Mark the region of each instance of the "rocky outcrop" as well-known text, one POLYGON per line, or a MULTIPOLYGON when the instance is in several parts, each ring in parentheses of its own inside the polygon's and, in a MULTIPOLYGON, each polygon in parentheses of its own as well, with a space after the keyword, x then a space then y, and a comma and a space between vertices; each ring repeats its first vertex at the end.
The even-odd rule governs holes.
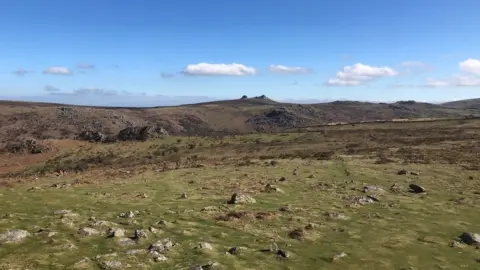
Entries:
POLYGON ((149 126, 141 126, 137 127, 128 127, 122 130, 116 135, 106 135, 100 132, 96 131, 84 131, 77 135, 75 139, 81 140, 85 140, 91 142, 95 142, 110 143, 118 141, 143 141, 161 136, 169 135, 168 131, 161 127, 149 126))

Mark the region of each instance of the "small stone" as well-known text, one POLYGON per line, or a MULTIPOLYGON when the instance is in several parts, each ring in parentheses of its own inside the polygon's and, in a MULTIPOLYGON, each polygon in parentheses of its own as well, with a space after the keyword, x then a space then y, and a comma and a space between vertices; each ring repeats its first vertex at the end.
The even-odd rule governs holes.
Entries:
POLYGON ((160 240, 155 243, 150 245, 148 249, 150 251, 155 251, 159 253, 162 253, 169 250, 172 246, 173 248, 173 243, 171 239, 167 238, 166 239, 160 240))
POLYGON ((268 192, 276 192, 283 193, 283 190, 282 190, 278 187, 274 185, 268 184, 265 187, 265 191, 268 192))
POLYGON ((229 249, 228 252, 229 254, 236 255, 237 254, 239 249, 237 247, 233 247, 229 249))
POLYGON ((125 268, 126 266, 127 265, 123 265, 121 261, 105 261, 101 263, 101 264, 104 269, 116 269, 125 268))
POLYGON ((194 265, 190 267, 190 270, 204 270, 202 266, 197 264, 198 265, 194 265))
POLYGON ((161 220, 157 223, 160 225, 166 226, 170 224, 165 220, 161 220))
POLYGON ((168 260, 167 257, 161 254, 153 259, 155 260, 153 261, 158 262, 166 261, 168 260))
POLYGON ((426 190, 422 187, 416 184, 410 184, 409 186, 410 190, 414 193, 424 193, 426 190))
POLYGON ((296 168, 294 169, 292 174, 295 176, 298 175, 298 169, 296 168))
POLYGON ((180 199, 186 199, 187 198, 187 194, 186 193, 182 193, 180 197, 180 199))
POLYGON ((290 207, 291 206, 286 205, 288 206, 283 206, 279 208, 279 211, 284 212, 290 212, 292 211, 290 207))
POLYGON ((118 238, 118 243, 123 246, 128 246, 135 245, 136 243, 133 239, 129 238, 120 238, 119 240, 118 238))
POLYGON ((146 250, 142 249, 135 249, 133 250, 129 250, 125 251, 125 254, 131 255, 140 254, 146 253, 146 250))
POLYGON ((277 181, 282 182, 286 182, 287 180, 287 178, 283 177, 282 177, 277 181))
POLYGON ((91 236, 100 234, 101 233, 97 230, 92 228, 86 227, 82 228, 81 228, 76 232, 79 234, 85 236, 91 236))
POLYGON ((27 237, 31 235, 28 231, 24 230, 20 230, 14 229, 16 230, 10 230, 3 234, 0 234, 0 242, 7 243, 17 243, 22 241, 27 237))
POLYGON ((459 237, 462 241, 463 242, 468 245, 480 245, 480 234, 473 233, 467 232, 463 232, 459 237))
POLYGON ((343 252, 337 255, 333 256, 332 261, 333 262, 335 262, 342 258, 347 256, 347 254, 343 252))
POLYGON ((108 230, 107 235, 110 237, 115 237, 119 238, 124 237, 125 233, 125 230, 124 230, 120 228, 112 228, 108 230))
POLYGON ((280 249, 278 249, 276 254, 284 258, 289 258, 289 254, 287 253, 288 252, 280 249))
POLYGON ((160 232, 159 230, 154 227, 150 226, 152 227, 149 227, 149 231, 152 233, 156 234, 160 232))
POLYGON ((397 174, 400 175, 405 175, 409 172, 408 171, 403 169, 403 170, 398 171, 397 174))
POLYGON ((135 216, 135 212, 131 211, 126 211, 128 212, 122 213, 119 215, 120 217, 129 218, 133 218, 135 216))
POLYGON ((295 239, 300 241, 304 239, 305 235, 305 231, 303 229, 299 228, 300 229, 296 229, 290 232, 289 235, 290 238, 295 239))
POLYGON ((310 223, 304 227, 306 228, 304 229, 308 230, 312 230, 316 228, 317 227, 316 224, 312 223, 310 223))
POLYGON ((381 187, 375 186, 366 186, 363 188, 363 192, 365 193, 370 192, 382 192, 386 191, 381 187))
POLYGON ((210 243, 206 242, 202 242, 200 243, 195 247, 198 249, 202 249, 213 250, 213 248, 210 243))
POLYGON ((136 239, 142 239, 140 238, 146 239, 148 238, 148 234, 147 231, 143 230, 135 230, 134 237, 136 239))
POLYGON ((141 193, 139 194, 135 197, 144 199, 148 198, 148 195, 146 193, 141 193))
POLYGON ((421 174, 418 172, 412 171, 408 172, 411 174, 409 175, 418 176, 421 174))
POLYGON ((58 233, 56 232, 50 232, 46 235, 49 237, 52 237, 56 235, 58 233))
POLYGON ((307 177, 311 179, 312 179, 316 177, 312 174, 307 177))

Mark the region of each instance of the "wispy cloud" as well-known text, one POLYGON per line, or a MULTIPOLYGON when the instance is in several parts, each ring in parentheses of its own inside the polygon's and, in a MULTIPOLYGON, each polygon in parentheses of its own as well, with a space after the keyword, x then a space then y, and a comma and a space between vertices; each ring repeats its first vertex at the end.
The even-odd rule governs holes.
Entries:
POLYGON ((60 89, 50 85, 46 85, 44 88, 45 91, 48 92, 60 92, 60 89))
POLYGON ((269 70, 271 73, 280 74, 304 74, 309 73, 312 71, 308 68, 302 67, 293 67, 281 65, 271 65, 269 66, 269 70))
POLYGON ((43 72, 44 74, 57 75, 72 75, 72 73, 68 68, 64 67, 47 67, 43 72))
POLYGON ((18 70, 12 71, 12 74, 22 77, 31 72, 21 68, 16 69, 18 70))
POLYGON ((83 69, 90 70, 95 68, 95 65, 86 63, 80 63, 75 66, 79 69, 83 69))
POLYGON ((161 75, 162 78, 166 79, 175 77, 176 75, 173 73, 162 72, 161 75))
POLYGON ((191 64, 186 66, 183 70, 183 74, 189 76, 240 76, 255 75, 257 71, 255 68, 246 66, 246 65, 234 63, 230 64, 221 64, 201 63, 196 64, 191 64))
POLYGON ((384 77, 390 77, 398 75, 398 72, 390 67, 378 67, 366 65, 359 63, 352 66, 348 66, 344 67, 342 71, 337 72, 336 77, 328 80, 325 85, 332 86, 357 86, 369 81, 384 77))

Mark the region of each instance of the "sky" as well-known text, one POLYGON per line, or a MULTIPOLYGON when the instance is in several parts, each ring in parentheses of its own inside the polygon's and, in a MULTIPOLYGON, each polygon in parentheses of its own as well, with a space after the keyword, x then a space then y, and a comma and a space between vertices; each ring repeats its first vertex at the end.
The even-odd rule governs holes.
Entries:
POLYGON ((278 100, 309 102, 337 100, 360 100, 388 102, 407 100, 437 102, 480 97, 480 1, 476 0, 256 0, 231 1, 219 0, 136 0, 89 0, 75 1, 53 0, 2 0, 0 12, 0 98, 69 103, 87 105, 140 106, 170 105, 262 95, 278 100))

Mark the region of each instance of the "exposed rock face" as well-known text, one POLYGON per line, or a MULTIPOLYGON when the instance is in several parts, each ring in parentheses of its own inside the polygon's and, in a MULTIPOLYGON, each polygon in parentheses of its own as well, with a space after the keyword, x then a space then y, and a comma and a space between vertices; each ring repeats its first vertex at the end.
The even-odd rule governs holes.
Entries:
POLYGON ((154 138, 159 136, 162 135, 169 135, 167 131, 163 128, 159 127, 147 126, 144 126, 140 127, 129 127, 122 130, 118 133, 117 138, 122 141, 144 141, 150 138, 154 138))
POLYGON ((76 139, 89 141, 91 142, 95 142, 110 143, 118 141, 143 141, 147 140, 151 138, 155 138, 164 135, 169 135, 168 131, 161 127, 149 126, 138 126, 136 127, 128 127, 122 130, 116 135, 106 135, 98 131, 84 131, 77 135, 76 139))
POLYGON ((286 108, 282 107, 283 108, 276 108, 266 113, 262 116, 255 116, 247 120, 247 124, 264 125, 268 126, 285 127, 293 127, 297 126, 303 122, 301 118, 299 117, 293 112, 286 108))

